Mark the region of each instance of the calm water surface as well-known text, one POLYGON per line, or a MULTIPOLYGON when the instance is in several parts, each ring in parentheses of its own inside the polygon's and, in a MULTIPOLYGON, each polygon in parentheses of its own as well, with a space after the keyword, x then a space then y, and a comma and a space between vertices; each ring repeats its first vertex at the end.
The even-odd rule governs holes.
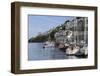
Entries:
POLYGON ((67 56, 65 52, 62 51, 57 48, 51 47, 53 48, 43 48, 43 43, 29 43, 28 51, 29 49, 28 54, 28 60, 48 60, 61 59, 75 59, 78 57, 72 56, 67 56))

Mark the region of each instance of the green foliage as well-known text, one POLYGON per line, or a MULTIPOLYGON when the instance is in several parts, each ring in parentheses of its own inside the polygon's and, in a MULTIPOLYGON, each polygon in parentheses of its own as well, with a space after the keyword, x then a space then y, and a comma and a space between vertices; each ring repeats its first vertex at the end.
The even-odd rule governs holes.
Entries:
POLYGON ((48 40, 48 39, 50 35, 50 39, 54 41, 55 39, 54 34, 55 36, 55 33, 59 31, 60 28, 62 28, 62 30, 65 30, 65 26, 66 25, 62 24, 53 29, 48 30, 49 33, 45 35, 39 35, 35 37, 30 38, 28 41, 29 42, 44 42, 48 40))
POLYGON ((30 38, 29 41, 30 42, 43 42, 47 41, 48 37, 48 35, 38 35, 38 36, 30 38))

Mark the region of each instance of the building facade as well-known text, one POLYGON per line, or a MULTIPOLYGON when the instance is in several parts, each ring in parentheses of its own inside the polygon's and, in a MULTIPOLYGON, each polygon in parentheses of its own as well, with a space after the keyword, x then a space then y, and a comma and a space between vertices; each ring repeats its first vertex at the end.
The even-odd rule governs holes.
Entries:
POLYGON ((83 42, 88 43, 88 18, 86 17, 77 17, 71 21, 67 21, 62 25, 66 28, 64 29, 60 28, 58 32, 55 33, 55 39, 57 43, 67 43, 74 42, 79 43, 83 41, 83 42))

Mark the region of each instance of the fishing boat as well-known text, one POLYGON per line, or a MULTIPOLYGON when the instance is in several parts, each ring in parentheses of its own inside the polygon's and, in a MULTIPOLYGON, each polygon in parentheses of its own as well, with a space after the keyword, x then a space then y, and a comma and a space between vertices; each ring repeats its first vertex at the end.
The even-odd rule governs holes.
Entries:
POLYGON ((45 48, 54 47, 55 45, 53 41, 46 41, 44 44, 43 48, 45 48))
POLYGON ((69 55, 74 55, 79 51, 80 47, 75 45, 70 45, 66 50, 66 54, 69 55))
POLYGON ((80 51, 75 54, 75 56, 79 57, 83 57, 86 58, 88 55, 88 49, 87 45, 84 45, 80 50, 80 51))
POLYGON ((66 50, 68 48, 70 44, 66 43, 65 44, 66 50))
POLYGON ((52 48, 50 47, 55 47, 55 42, 51 40, 50 34, 48 40, 48 41, 45 42, 43 46, 43 48, 50 48, 48 47, 52 48))

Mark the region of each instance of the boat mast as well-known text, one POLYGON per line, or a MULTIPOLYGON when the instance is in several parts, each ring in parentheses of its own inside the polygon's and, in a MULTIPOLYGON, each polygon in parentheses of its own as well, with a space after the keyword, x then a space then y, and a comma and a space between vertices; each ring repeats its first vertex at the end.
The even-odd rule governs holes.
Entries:
MULTIPOLYGON (((50 34, 51 33, 51 29, 49 30, 49 34, 48 41, 52 40, 51 39, 50 34)), ((49 27, 50 29, 50 26, 49 27)))
POLYGON ((77 28, 76 30, 78 23, 76 18, 76 22, 75 31, 76 33, 75 38, 76 36, 75 40, 76 38, 76 45, 77 43, 77 38, 78 40, 77 35, 78 33, 77 28))
POLYGON ((73 31, 73 37, 74 35, 73 39, 73 43, 75 43, 75 26, 76 22, 74 17, 73 26, 74 30, 73 31))
POLYGON ((48 41, 51 41, 51 38, 49 33, 48 41))
POLYGON ((74 41, 76 45, 76 33, 78 32, 76 32, 77 20, 75 18, 74 29, 74 41))
POLYGON ((84 19, 84 25, 85 23, 84 28, 84 41, 86 44, 86 37, 87 39, 86 34, 87 33, 86 30, 87 26, 86 19, 85 17, 84 19))

